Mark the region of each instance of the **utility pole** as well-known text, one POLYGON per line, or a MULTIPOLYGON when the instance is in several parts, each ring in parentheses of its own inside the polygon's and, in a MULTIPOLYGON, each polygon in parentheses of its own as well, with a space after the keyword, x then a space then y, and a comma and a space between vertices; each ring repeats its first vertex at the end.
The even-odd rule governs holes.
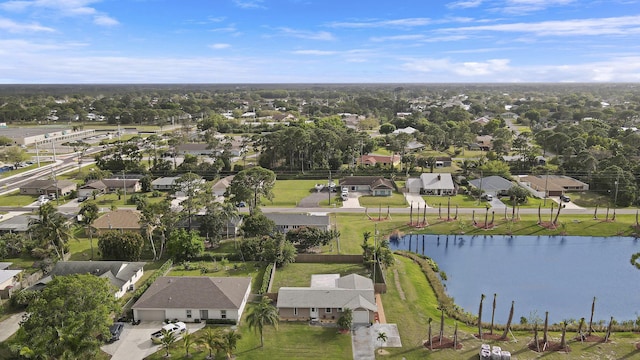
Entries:
POLYGON ((615 184, 614 204, 614 210, 617 206, 617 199, 618 193, 619 177, 619 173, 617 177, 617 178, 614 184, 615 184))
POLYGON ((545 182, 544 197, 543 206, 547 207, 546 206, 547 194, 548 176, 548 170, 545 176, 545 182))
POLYGON ((329 179, 328 186, 329 198, 328 196, 329 205, 330 207, 331 203, 332 187, 331 170, 329 170, 329 179))
POLYGON ((39 169, 41 165, 40 163, 39 150, 38 146, 38 142, 36 139, 35 143, 36 153, 37 166, 39 169))
POLYGON ((122 172, 123 174, 123 182, 124 198, 124 202, 126 205, 126 182, 125 171, 124 168, 122 172))

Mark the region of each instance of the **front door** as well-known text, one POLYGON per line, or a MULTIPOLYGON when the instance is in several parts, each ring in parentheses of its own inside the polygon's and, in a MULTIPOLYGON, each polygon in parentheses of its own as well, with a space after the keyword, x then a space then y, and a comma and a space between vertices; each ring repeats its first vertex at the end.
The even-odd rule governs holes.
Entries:
POLYGON ((208 319, 208 310, 200 310, 200 319, 204 320, 208 319))
POLYGON ((312 307, 310 310, 310 317, 313 319, 317 319, 318 317, 318 308, 312 307))

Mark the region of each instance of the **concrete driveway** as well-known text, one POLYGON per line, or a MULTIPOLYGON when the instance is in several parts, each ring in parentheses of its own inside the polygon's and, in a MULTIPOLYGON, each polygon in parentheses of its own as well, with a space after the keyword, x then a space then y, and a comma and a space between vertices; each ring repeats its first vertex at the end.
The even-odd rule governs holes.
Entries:
POLYGON ((405 192, 404 195, 406 200, 410 207, 413 202, 414 209, 415 208, 419 208, 423 209, 427 205, 423 198, 420 194, 417 194, 405 192))
POLYGON ((352 332, 352 342, 353 360, 375 360, 375 349, 382 347, 402 347, 398 330, 396 324, 381 324, 377 323, 371 326, 357 326, 352 332), (385 333, 387 340, 382 343, 376 339, 380 333, 385 333))
POLYGON ((357 192, 350 192, 348 196, 347 200, 343 201, 342 206, 342 208, 349 208, 360 209, 364 208, 360 205, 358 198, 363 194, 361 194, 357 192))
POLYGON ((16 332, 20 328, 19 324, 26 312, 20 312, 11 316, 0 323, 0 343, 6 340, 16 332))
MULTIPOLYGON (((134 326, 127 322, 119 340, 112 343, 103 345, 101 349, 111 355, 111 360, 125 360, 142 359, 160 350, 160 345, 153 344, 149 335, 163 327, 163 322, 144 322, 138 325, 134 326)), ((192 333, 204 327, 204 323, 197 324, 187 324, 188 331, 192 333)))

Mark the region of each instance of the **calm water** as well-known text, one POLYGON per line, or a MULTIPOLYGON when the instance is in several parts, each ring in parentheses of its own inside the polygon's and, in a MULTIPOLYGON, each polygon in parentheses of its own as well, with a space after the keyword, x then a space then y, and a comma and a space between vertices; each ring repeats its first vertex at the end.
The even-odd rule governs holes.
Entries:
POLYGON ((627 237, 525 236, 500 236, 406 235, 398 241, 391 243, 392 248, 411 251, 431 257, 447 275, 446 288, 457 304, 469 312, 477 314, 481 293, 485 294, 483 318, 490 322, 493 294, 497 292, 496 322, 505 323, 508 317, 511 301, 515 300, 514 322, 518 323, 521 316, 528 318, 533 314, 543 319, 545 311, 549 311, 550 322, 555 323, 567 319, 589 319, 592 299, 596 297, 595 319, 608 321, 611 316, 620 321, 634 319, 640 315, 640 271, 630 264, 630 255, 640 251, 640 240, 627 237))

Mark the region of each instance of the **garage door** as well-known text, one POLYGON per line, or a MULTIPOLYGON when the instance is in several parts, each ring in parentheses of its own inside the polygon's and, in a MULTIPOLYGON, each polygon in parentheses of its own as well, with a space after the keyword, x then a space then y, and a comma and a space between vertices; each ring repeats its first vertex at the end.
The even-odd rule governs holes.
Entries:
POLYGON ((354 311, 353 314, 353 323, 356 324, 370 324, 369 313, 368 311, 364 311, 360 310, 362 311, 354 311))
POLYGON ((166 319, 165 314, 165 310, 137 310, 137 315, 136 320, 149 321, 163 321, 166 319))

